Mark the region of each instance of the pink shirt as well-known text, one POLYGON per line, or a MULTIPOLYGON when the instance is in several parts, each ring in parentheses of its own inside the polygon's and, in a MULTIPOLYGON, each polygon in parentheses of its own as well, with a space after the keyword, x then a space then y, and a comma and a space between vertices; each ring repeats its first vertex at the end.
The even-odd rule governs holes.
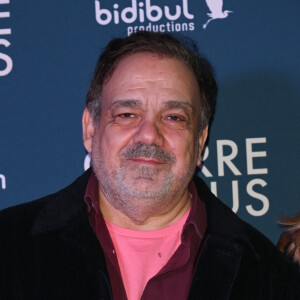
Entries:
POLYGON ((148 281, 158 273, 167 263, 181 243, 181 235, 183 226, 188 218, 189 211, 175 223, 162 229, 150 231, 146 231, 130 230, 117 226, 106 220, 105 221, 114 245, 118 260, 123 281, 128 299, 133 300, 139 300, 148 281))

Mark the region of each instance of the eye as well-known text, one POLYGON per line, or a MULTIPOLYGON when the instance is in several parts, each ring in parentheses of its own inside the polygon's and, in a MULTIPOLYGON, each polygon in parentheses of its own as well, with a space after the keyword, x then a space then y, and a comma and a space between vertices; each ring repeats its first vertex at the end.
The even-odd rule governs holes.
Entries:
POLYGON ((114 119, 115 123, 124 126, 135 125, 139 120, 140 118, 138 114, 129 112, 125 112, 123 113, 119 113, 114 116, 114 119))
POLYGON ((164 121, 164 123, 168 128, 176 130, 182 130, 186 129, 189 124, 188 123, 188 118, 182 114, 166 114, 163 119, 164 121))
POLYGON ((134 114, 130 113, 124 113, 117 115, 117 117, 124 118, 125 119, 129 118, 133 118, 136 116, 134 114))
POLYGON ((174 122, 178 122, 185 121, 183 117, 176 115, 168 115, 167 118, 167 120, 174 121, 174 122))

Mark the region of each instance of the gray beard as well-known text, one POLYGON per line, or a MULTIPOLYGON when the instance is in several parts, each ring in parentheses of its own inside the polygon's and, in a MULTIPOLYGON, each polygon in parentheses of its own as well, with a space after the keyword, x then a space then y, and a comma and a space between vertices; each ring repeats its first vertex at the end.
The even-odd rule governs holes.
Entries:
MULTIPOLYGON (((134 208, 129 204, 134 202, 134 206, 139 203, 150 204, 153 206, 158 206, 154 204, 158 203, 168 195, 174 181, 172 172, 161 175, 158 173, 162 172, 151 166, 134 166, 130 168, 121 167, 117 169, 110 171, 103 168, 101 162, 97 159, 97 169, 96 173, 100 187, 106 198, 115 208, 119 209, 122 207, 130 205, 130 209, 134 208), (142 188, 139 181, 147 182, 142 188), (157 185, 161 186, 158 189, 157 185)), ((93 160, 93 166, 95 166, 95 162, 93 160)))
MULTIPOLYGON (((167 195, 171 188, 174 181, 172 173, 160 174, 161 171, 157 170, 155 167, 147 166, 134 166, 130 168, 120 168, 112 172, 113 178, 115 182, 119 189, 119 197, 126 199, 125 202, 128 202, 128 198, 144 201, 142 200, 147 200, 155 201, 155 199, 163 198, 167 195), (146 187, 139 185, 139 181, 147 181, 146 187), (159 181, 163 180, 163 184, 159 181), (160 188, 157 188, 159 184, 160 188)), ((106 183, 103 185, 111 184, 110 180, 107 177, 106 183)))

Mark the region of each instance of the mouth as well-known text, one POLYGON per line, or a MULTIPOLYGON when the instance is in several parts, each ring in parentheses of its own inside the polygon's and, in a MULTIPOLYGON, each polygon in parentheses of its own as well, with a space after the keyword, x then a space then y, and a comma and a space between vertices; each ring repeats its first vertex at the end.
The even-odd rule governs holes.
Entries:
POLYGON ((160 165, 165 164, 165 163, 152 158, 147 158, 142 157, 138 158, 133 158, 129 160, 135 162, 133 163, 144 164, 157 166, 160 165))

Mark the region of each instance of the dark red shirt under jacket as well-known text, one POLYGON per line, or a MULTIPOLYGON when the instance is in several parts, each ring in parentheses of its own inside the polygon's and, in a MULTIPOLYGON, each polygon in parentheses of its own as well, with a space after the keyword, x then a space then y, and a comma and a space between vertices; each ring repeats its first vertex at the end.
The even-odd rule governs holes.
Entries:
MULTIPOLYGON (((189 290, 191 283, 195 265, 200 252, 199 247, 206 229, 206 215, 205 204, 199 199, 194 182, 190 183, 189 190, 192 196, 192 203, 190 212, 181 235, 181 243, 166 265, 158 272, 158 274, 150 279, 147 284, 140 300, 167 299, 177 300, 187 299, 189 290)), ((124 287, 118 262, 112 241, 99 207, 98 184, 95 174, 93 172, 86 187, 85 200, 87 204, 90 224, 98 239, 103 249, 109 274, 114 299, 119 300, 127 299, 126 292, 124 287)))

